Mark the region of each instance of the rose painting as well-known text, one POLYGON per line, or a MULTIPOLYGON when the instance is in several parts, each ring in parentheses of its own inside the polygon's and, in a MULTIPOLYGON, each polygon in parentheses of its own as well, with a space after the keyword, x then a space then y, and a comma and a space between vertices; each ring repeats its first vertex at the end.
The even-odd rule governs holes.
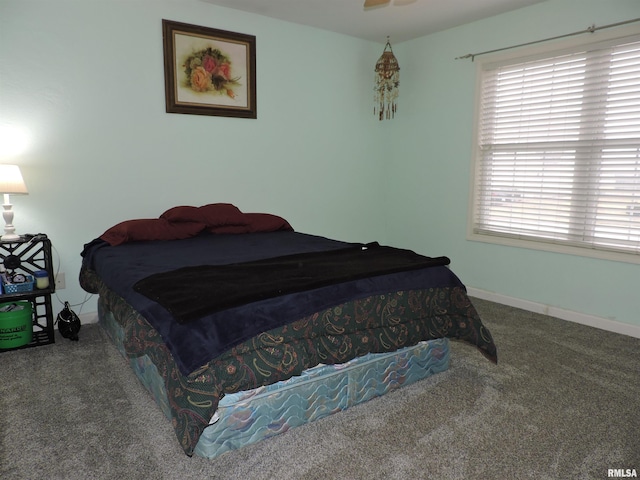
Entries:
POLYGON ((236 116, 255 119, 255 37, 163 20, 163 28, 165 48, 165 80, 167 95, 167 111, 173 113, 190 113, 206 115, 236 116))
POLYGON ((199 103, 217 103, 215 104, 246 106, 246 89, 241 88, 246 80, 246 61, 242 62, 246 57, 246 46, 224 42, 216 42, 178 34, 175 38, 176 46, 176 69, 179 81, 178 100, 199 103), (237 65, 233 58, 240 59, 237 65))

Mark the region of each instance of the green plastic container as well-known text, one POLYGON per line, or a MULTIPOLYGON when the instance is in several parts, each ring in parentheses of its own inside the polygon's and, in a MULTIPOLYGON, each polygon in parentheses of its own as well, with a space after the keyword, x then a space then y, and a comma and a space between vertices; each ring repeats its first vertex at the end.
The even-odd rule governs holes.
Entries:
POLYGON ((32 310, 31 302, 27 301, 18 301, 0 304, 0 349, 6 349, 20 347, 30 343, 33 335, 32 310), (16 306, 11 310, 6 312, 7 307, 14 305, 16 306))

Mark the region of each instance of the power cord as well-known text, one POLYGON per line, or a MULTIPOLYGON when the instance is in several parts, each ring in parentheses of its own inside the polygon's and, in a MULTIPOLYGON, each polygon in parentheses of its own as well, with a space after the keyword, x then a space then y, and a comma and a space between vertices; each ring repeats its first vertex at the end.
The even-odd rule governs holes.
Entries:
MULTIPOLYGON (((80 314, 84 305, 95 295, 86 291, 84 299, 80 303, 74 304, 69 304, 69 302, 64 301, 59 298, 57 289, 54 294, 58 302, 65 307, 68 306, 75 308, 78 307, 78 314, 80 314)), ((53 244, 51 246, 57 258, 57 267, 54 268, 54 282, 60 272, 61 261, 59 253, 53 244)), ((32 241, 37 238, 45 234, 38 234, 32 236, 32 241)))

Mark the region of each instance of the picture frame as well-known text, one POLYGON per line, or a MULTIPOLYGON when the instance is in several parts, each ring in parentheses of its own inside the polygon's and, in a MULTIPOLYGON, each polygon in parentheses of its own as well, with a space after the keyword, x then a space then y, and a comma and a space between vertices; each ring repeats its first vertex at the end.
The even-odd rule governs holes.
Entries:
POLYGON ((247 118, 257 119, 256 90, 256 40, 255 36, 162 19, 165 80, 166 113, 174 113, 247 118))

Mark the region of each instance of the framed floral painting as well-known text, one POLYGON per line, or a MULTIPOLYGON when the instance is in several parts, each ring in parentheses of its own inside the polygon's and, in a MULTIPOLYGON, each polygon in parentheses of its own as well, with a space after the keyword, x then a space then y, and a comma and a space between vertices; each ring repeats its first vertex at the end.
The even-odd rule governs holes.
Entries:
POLYGON ((256 73, 255 36, 164 20, 163 29, 166 107, 167 113, 175 113, 250 118, 257 118, 256 101, 256 73))

